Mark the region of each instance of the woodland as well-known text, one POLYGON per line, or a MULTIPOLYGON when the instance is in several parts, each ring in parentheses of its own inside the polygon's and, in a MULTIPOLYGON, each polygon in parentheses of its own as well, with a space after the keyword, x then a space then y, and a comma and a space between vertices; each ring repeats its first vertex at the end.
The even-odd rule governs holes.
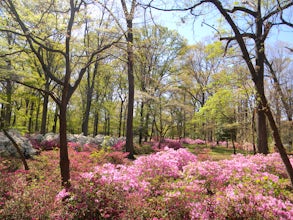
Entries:
MULTIPOLYGON (((272 40, 275 35, 293 32, 293 0, 249 0, 245 1, 217 0, 168 1, 158 0, 0 0, 0 129, 20 151, 20 158, 0 156, 0 219, 252 219, 293 219, 293 159, 290 155, 293 151, 293 87, 292 42, 272 40), (179 32, 159 22, 159 17, 171 12, 177 16, 181 26, 185 26, 185 20, 205 20, 201 23, 211 29, 211 35, 191 45, 179 32), (29 140, 39 154, 25 159, 20 144, 14 141, 10 131, 16 131, 29 140)), ((194 26, 194 34, 201 31, 201 26, 194 26)))

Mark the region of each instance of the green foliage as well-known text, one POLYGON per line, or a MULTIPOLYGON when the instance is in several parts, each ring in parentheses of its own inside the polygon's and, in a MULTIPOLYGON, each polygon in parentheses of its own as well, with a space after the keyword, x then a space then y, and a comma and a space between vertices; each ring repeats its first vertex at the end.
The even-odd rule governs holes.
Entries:
POLYGON ((143 144, 140 146, 136 146, 135 149, 135 153, 138 155, 142 155, 154 153, 154 150, 153 150, 151 145, 149 144, 143 144))
POLYGON ((216 41, 213 43, 209 44, 204 48, 204 52, 209 55, 206 57, 209 61, 209 59, 216 59, 220 57, 224 53, 224 49, 223 44, 221 41, 216 41))
POLYGON ((227 89, 220 89, 220 90, 216 92, 213 96, 209 98, 205 104, 200 110, 198 114, 199 116, 204 117, 221 122, 229 121, 233 117, 234 105, 234 99, 232 91, 227 89))
POLYGON ((104 161, 106 156, 109 152, 110 150, 108 149, 107 151, 107 148, 102 148, 102 149, 95 151, 92 152, 90 156, 96 161, 98 162, 100 161, 104 161))

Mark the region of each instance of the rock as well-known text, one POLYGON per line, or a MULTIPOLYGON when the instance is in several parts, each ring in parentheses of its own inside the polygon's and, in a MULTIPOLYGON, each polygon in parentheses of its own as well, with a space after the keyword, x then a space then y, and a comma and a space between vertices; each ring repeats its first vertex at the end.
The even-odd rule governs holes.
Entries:
POLYGON ((104 136, 99 134, 95 136, 94 139, 94 143, 98 145, 101 145, 102 144, 104 140, 104 136))
POLYGON ((44 136, 43 141, 47 141, 58 140, 59 138, 59 134, 51 133, 46 133, 44 136))
MULTIPOLYGON (((21 150, 26 158, 32 157, 32 156, 37 154, 38 150, 34 149, 28 138, 25 137, 21 135, 18 131, 14 130, 9 130, 9 133, 11 136, 19 146, 21 150)), ((0 155, 3 156, 9 156, 20 157, 18 153, 16 148, 14 147, 12 142, 8 139, 3 132, 0 132, 0 155)))

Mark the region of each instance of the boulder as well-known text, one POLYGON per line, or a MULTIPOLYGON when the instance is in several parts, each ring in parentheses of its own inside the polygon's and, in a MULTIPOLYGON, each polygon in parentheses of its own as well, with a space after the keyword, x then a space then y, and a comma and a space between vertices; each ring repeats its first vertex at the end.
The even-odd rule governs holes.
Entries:
MULTIPOLYGON (((37 154, 39 152, 35 149, 34 149, 28 138, 21 135, 18 131, 14 130, 9 130, 9 133, 11 136, 13 138, 20 148, 22 152, 26 158, 32 157, 32 156, 37 154)), ((12 142, 8 139, 3 132, 0 132, 0 156, 9 156, 20 157, 20 155, 18 153, 16 148, 14 147, 12 142)))

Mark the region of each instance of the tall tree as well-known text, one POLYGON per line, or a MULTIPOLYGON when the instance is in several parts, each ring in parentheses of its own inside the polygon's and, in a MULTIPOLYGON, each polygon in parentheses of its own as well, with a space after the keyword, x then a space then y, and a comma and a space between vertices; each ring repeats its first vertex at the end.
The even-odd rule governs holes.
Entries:
MULTIPOLYGON (((107 45, 113 36, 110 35, 114 35, 108 32, 114 31, 115 27, 113 24, 111 14, 107 13, 106 5, 100 5, 99 8, 101 14, 99 20, 93 22, 86 16, 85 22, 84 43, 83 41, 85 47, 88 48, 86 51, 89 51, 89 48, 95 47, 96 49, 100 49, 107 45), (102 30, 108 30, 106 31, 100 31, 102 30)), ((85 107, 83 111, 82 126, 82 131, 84 135, 88 135, 89 119, 92 105, 94 89, 95 85, 95 81, 97 77, 100 64, 102 60, 106 59, 110 55, 104 54, 99 54, 99 56, 96 60, 93 68, 89 67, 86 73, 86 77, 85 96, 86 94, 85 103, 85 107)))
MULTIPOLYGON (((92 49, 85 58, 82 50, 79 54, 77 49, 74 45, 79 39, 74 37, 75 28, 80 30, 83 27, 78 25, 77 19, 81 19, 84 14, 82 14, 86 2, 70 0, 67 4, 58 1, 50 2, 35 2, 29 6, 43 9, 39 11, 38 17, 32 17, 31 23, 27 22, 28 17, 22 14, 23 10, 19 7, 28 7, 28 5, 22 5, 17 2, 10 0, 5 0, 0 3, 10 14, 10 15, 18 24, 22 33, 18 30, 11 30, 7 29, 2 31, 15 33, 25 38, 29 45, 30 49, 37 58, 44 72, 50 79, 55 81, 61 88, 61 97, 57 97, 52 93, 49 94, 59 107, 59 127, 60 149, 60 167, 62 184, 65 188, 70 186, 70 171, 67 144, 67 107, 71 97, 81 81, 87 69, 97 58, 98 54, 112 46, 114 42, 112 42, 99 49, 92 49), (43 55, 45 51, 49 51, 61 55, 64 63, 64 73, 60 78, 51 72, 43 55), (47 35, 41 31, 49 27, 46 25, 52 24, 56 25, 49 28, 52 32, 47 35), (61 36, 58 42, 52 42, 50 36, 61 36), (54 14, 57 24, 50 21, 50 16, 54 14), (66 23, 57 23, 63 21, 66 23), (63 37, 64 30, 66 34, 63 37)), ((47 92, 36 87, 40 91, 47 92)))
POLYGON ((134 62, 133 41, 133 22, 136 5, 136 0, 132 0, 131 3, 130 9, 128 11, 127 5, 125 0, 121 0, 121 2, 127 26, 127 31, 125 36, 127 43, 127 51, 128 83, 128 111, 127 118, 126 139, 126 152, 128 152, 128 158, 131 159, 135 159, 134 155, 133 134, 133 120, 134 98, 134 62))
MULTIPOLYGON (((135 46, 137 49, 135 52, 135 56, 136 66, 135 70, 139 95, 140 106, 139 109, 139 143, 141 143, 144 135, 146 141, 149 132, 148 129, 151 119, 156 128, 157 132, 162 134, 164 136, 171 126, 170 120, 166 120, 163 126, 163 116, 165 112, 158 110, 171 103, 171 102, 162 97, 166 95, 171 97, 170 85, 173 85, 172 76, 176 70, 174 63, 185 47, 185 40, 176 32, 162 26, 154 25, 152 26, 146 26, 137 30, 136 31, 135 46)), ((168 107, 166 110, 171 110, 167 113, 170 115, 170 111, 174 109, 168 107)))
MULTIPOLYGON (((261 153, 268 153, 267 142, 267 134, 265 122, 265 114, 272 129, 275 144, 283 161, 291 181, 292 186, 293 184, 293 169, 285 150, 274 118, 264 91, 264 74, 265 52, 265 42, 273 26, 284 24, 287 25, 282 16, 284 11, 292 6, 293 6, 293 2, 290 0, 286 0, 274 2, 258 0, 256 1, 244 1, 235 5, 231 1, 223 2, 216 0, 205 0, 201 1, 197 1, 186 8, 174 9, 177 10, 190 10, 192 14, 200 6, 207 3, 213 5, 225 20, 231 29, 233 35, 220 38, 227 41, 227 49, 232 41, 236 41, 242 53, 243 58, 248 68, 255 86, 259 102, 258 115, 258 151, 261 153), (250 22, 237 22, 237 16, 245 16, 250 19, 250 22), (254 56, 249 53, 251 47, 250 43, 253 43, 254 47, 254 56), (244 27, 240 25, 248 25, 248 27, 244 27), (229 8, 232 4, 233 8, 229 8)), ((151 6, 150 2, 147 6, 151 6)))

